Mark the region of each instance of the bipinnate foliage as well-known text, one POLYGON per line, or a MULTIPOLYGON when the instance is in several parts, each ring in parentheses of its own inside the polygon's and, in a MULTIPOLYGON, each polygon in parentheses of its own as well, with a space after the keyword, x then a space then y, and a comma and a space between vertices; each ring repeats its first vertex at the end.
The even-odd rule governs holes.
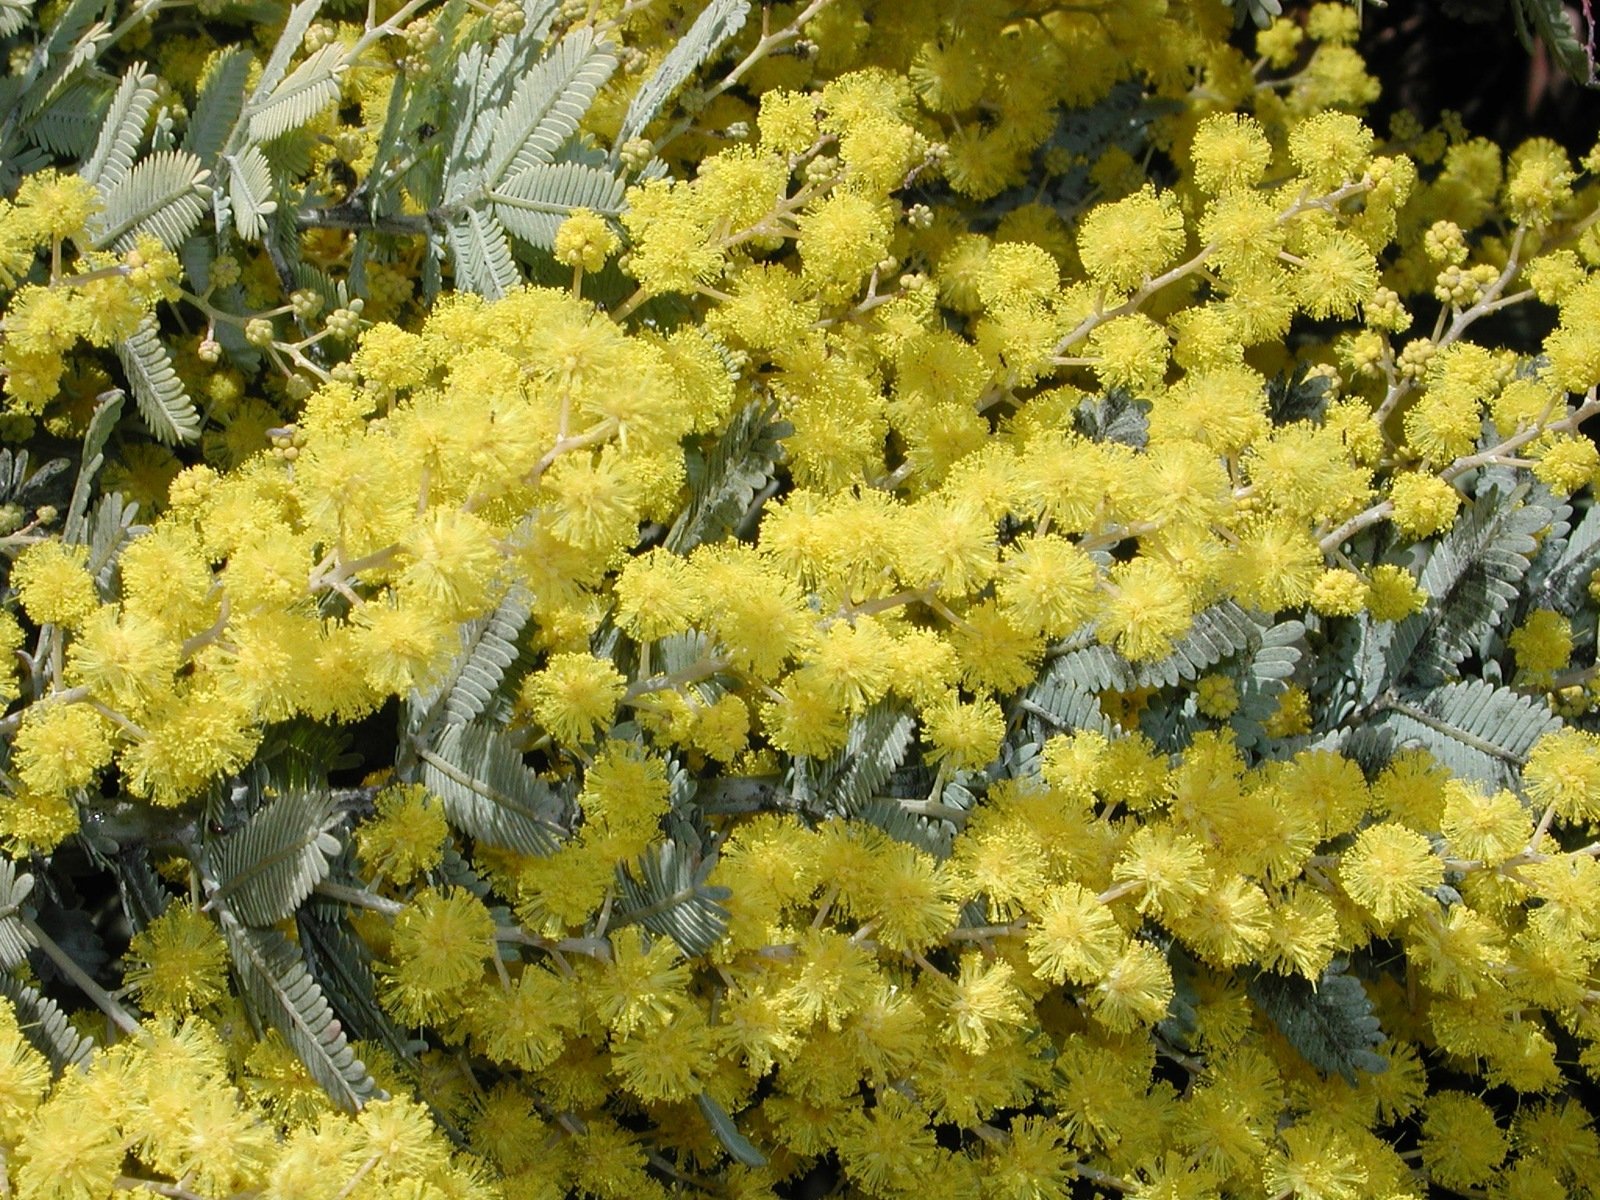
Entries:
POLYGON ((1336 1199, 1587 1195, 1600 1153, 1583 1090, 1600 1067, 1600 736, 1595 733, 1599 457, 1584 425, 1600 408, 1600 150, 1491 145, 1453 122, 1368 124, 1379 87, 1355 50, 1359 6, 1255 4, 1259 34, 1215 0, 1107 4, 690 0, 411 0, 176 4, 0 0, 0 367, 7 407, 0 419, 0 1192, 34 1200, 154 1191, 183 1198, 799 1195, 1336 1199))

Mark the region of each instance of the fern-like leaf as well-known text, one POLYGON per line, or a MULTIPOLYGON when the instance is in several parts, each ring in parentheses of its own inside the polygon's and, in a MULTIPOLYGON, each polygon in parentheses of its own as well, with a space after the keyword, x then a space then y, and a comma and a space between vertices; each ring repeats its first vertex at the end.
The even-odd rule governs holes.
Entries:
POLYGON ((532 598, 525 588, 515 585, 485 622, 473 624, 471 634, 463 630, 464 648, 454 673, 455 679, 445 699, 445 718, 450 724, 465 724, 487 712, 507 672, 517 658, 516 640, 530 618, 532 598))
POLYGON ((1553 514, 1541 505, 1521 502, 1520 491, 1510 496, 1491 490, 1478 498, 1436 545, 1421 573, 1420 586, 1431 597, 1425 610, 1395 625, 1385 648, 1384 685, 1412 680, 1427 687, 1445 681, 1513 602, 1537 546, 1534 534, 1548 526, 1553 514))
POLYGON ((157 98, 156 76, 144 74, 144 63, 133 63, 123 75, 101 128, 95 148, 79 172, 84 179, 106 191, 120 183, 131 167, 144 133, 150 111, 157 98))
POLYGON ((1242 666, 1235 676, 1239 704, 1229 719, 1239 745, 1245 747, 1253 746, 1263 739, 1262 724, 1274 714, 1303 655, 1305 628, 1300 621, 1284 621, 1261 632, 1245 656, 1242 666))
POLYGON ((181 147, 194 156, 208 169, 214 166, 243 109, 245 84, 252 61, 251 55, 241 47, 235 46, 219 53, 207 75, 205 84, 199 93, 181 147))
POLYGON ((151 233, 169 249, 176 250, 207 213, 210 196, 206 171, 197 156, 181 150, 155 152, 133 166, 104 195, 104 209, 97 219, 96 247, 112 247, 120 252, 131 249, 138 234, 151 233))
POLYGON ((103 463, 103 451, 121 413, 124 394, 119 388, 101 395, 85 432, 79 470, 63 526, 64 539, 71 543, 81 543, 85 535, 85 522, 95 476, 103 463))
POLYGON ((459 830, 480 841, 529 854, 550 854, 567 834, 562 801, 522 760, 522 756, 498 730, 476 723, 445 726, 433 750, 422 750, 424 784, 444 801, 447 818, 459 830))
POLYGON ((0 38, 9 37, 17 33, 27 25, 32 18, 32 0, 0 0, 0 38))
POLYGON ((310 974, 296 946, 276 930, 243 927, 225 915, 221 926, 239 979, 242 995, 259 1019, 278 1028, 307 1069, 340 1108, 357 1112, 376 1090, 376 1084, 353 1051, 320 986, 310 974))
POLYGON ((705 884, 716 861, 712 857, 700 861, 683 846, 670 839, 644 853, 636 867, 639 878, 619 866, 617 876, 619 896, 618 925, 641 924, 652 932, 672 938, 686 955, 693 956, 706 953, 725 935, 731 915, 722 903, 732 894, 729 888, 705 884))
POLYGON ((7 971, 0 971, 0 994, 10 1001, 15 1011, 19 1029, 32 1045, 47 1058, 56 1074, 87 1064, 94 1050, 94 1039, 79 1034, 70 1021, 67 1013, 52 1000, 30 985, 17 979, 7 971))
POLYGON ((140 413, 153 436, 164 444, 195 440, 200 433, 201 420, 159 337, 157 322, 153 314, 146 314, 134 334, 116 345, 116 352, 126 374, 140 413))
POLYGON ((7 971, 23 962, 35 942, 21 918, 22 904, 33 889, 34 879, 30 873, 17 874, 14 864, 8 859, 0 857, 0 971, 7 971))
POLYGON ((585 208, 606 216, 618 216, 623 206, 624 180, 608 172, 579 162, 535 163, 500 186, 490 196, 495 214, 509 232, 535 246, 546 249, 553 247, 557 228, 575 208, 585 208))
POLYGON ((299 940, 308 967, 343 1022, 358 1039, 380 1041, 403 1062, 415 1058, 415 1045, 383 1010, 377 1001, 369 948, 335 906, 314 901, 300 908, 296 918, 299 940))
POLYGON ((272 198, 272 181, 270 165, 258 146, 251 145, 237 158, 228 157, 228 194, 234 226, 241 238, 247 241, 257 241, 266 227, 264 218, 276 211, 277 204, 272 198))
POLYGON ((89 518, 87 540, 89 555, 86 568, 94 579, 103 599, 109 602, 115 598, 114 575, 117 560, 127 543, 147 531, 147 527, 136 523, 138 504, 127 502, 118 491, 101 496, 89 518))
POLYGON ((1495 788, 1510 786, 1537 737, 1560 726, 1560 722, 1541 701, 1480 679, 1448 683, 1412 699, 1388 698, 1377 723, 1394 730, 1405 744, 1421 746, 1457 775, 1475 778, 1495 788))
POLYGON ((247 107, 250 138, 256 142, 268 141, 307 124, 338 98, 340 91, 339 77, 345 67, 343 45, 335 41, 322 46, 303 61, 266 96, 247 107))
POLYGON ((907 711, 885 704, 875 706, 852 722, 845 746, 837 752, 825 772, 829 781, 824 796, 828 810, 847 816, 855 813, 863 803, 883 790, 894 772, 904 761, 914 738, 916 722, 907 711))
POLYGON ((585 26, 568 35, 524 76, 514 90, 508 103, 496 114, 484 177, 491 188, 522 173, 534 164, 552 164, 559 149, 574 133, 597 92, 610 76, 618 61, 608 43, 596 43, 592 30, 585 26))
POLYGON ((1371 1001, 1359 980, 1345 972, 1344 963, 1335 961, 1315 984, 1298 976, 1262 974, 1253 979, 1246 990, 1306 1061, 1323 1073, 1340 1073, 1353 1087, 1358 1072, 1383 1073, 1389 1065, 1386 1059, 1372 1048, 1385 1040, 1371 1001))
POLYGON ((1260 625, 1235 601, 1227 600, 1196 613, 1190 630, 1176 642, 1167 656, 1153 662, 1138 665, 1133 672, 1136 686, 1170 687, 1182 680, 1191 680, 1225 657, 1242 649, 1260 634, 1260 625))
POLYGON ((209 894, 208 906, 232 911, 245 925, 269 926, 292 914, 328 874, 330 860, 340 852, 340 840, 330 831, 337 822, 327 792, 303 791, 281 795, 255 812, 242 827, 204 846, 200 862, 209 894))
POLYGON ((290 10, 284 22, 273 50, 266 63, 248 100, 248 105, 253 108, 261 104, 277 87, 284 77, 294 54, 298 51, 310 27, 321 8, 322 0, 302 0, 290 10))
MULTIPOLYGON (((83 158, 90 154, 105 123, 105 114, 109 110, 111 93, 96 80, 82 79, 65 89, 58 97, 31 119, 25 131, 29 140, 59 158, 83 158)), ((18 163, 7 163, 0 173, 19 167, 18 163)), ((6 106, 6 97, 0 94, 0 111, 6 106)), ((21 167, 22 173, 28 173, 27 167, 21 167)))
POLYGON ((512 257, 505 229, 493 215, 471 208, 461 214, 448 228, 458 288, 479 293, 490 299, 498 299, 521 284, 523 278, 512 257))
POLYGON ((742 29, 748 17, 750 7, 749 0, 711 0, 682 37, 678 39, 652 76, 639 88, 629 106, 614 144, 617 148, 641 134, 671 97, 690 77, 693 73, 742 29))
POLYGON ((691 449, 686 460, 690 498, 665 538, 665 547, 683 555, 699 544, 716 541, 734 530, 749 509, 757 491, 766 485, 782 452, 781 439, 793 430, 787 422, 774 420, 775 408, 765 401, 754 401, 739 412, 709 450, 702 454, 691 449))

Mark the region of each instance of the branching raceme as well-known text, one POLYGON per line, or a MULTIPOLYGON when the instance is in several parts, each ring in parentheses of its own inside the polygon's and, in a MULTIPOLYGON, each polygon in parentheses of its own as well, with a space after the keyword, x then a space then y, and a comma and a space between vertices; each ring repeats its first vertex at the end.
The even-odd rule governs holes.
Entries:
POLYGON ((1377 98, 1349 6, 1323 3, 1236 34, 1221 0, 1152 5, 580 2, 273 8, 199 3, 226 33, 201 35, 171 0, 109 22, 82 0, 37 18, 22 0, 0 0, 0 34, 13 48, 0 222, 5 708, 0 735, 0 1189, 19 1196, 302 1197, 744 1194, 1408 1198, 1577 1194, 1593 1177, 1600 1143, 1575 1089, 1600 1067, 1600 738, 1593 730, 1600 529, 1588 419, 1600 411, 1600 162, 1539 139, 1510 149, 1401 116, 1383 138, 1361 115, 1377 98))

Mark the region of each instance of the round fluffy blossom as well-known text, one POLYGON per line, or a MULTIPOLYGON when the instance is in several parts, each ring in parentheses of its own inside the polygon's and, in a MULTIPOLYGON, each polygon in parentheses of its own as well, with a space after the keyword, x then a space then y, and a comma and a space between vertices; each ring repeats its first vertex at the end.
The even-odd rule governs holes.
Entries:
POLYGON ((1405 567, 1395 564, 1383 564, 1373 568, 1368 584, 1368 610, 1374 619, 1382 621, 1397 621, 1420 611, 1426 605, 1428 596, 1405 567))
POLYGON ((1352 616, 1360 612, 1367 600, 1368 586, 1355 573, 1346 569, 1332 569, 1324 572, 1312 588, 1311 605, 1319 613, 1332 616, 1352 616))
POLYGON ((1131 289, 1170 266, 1185 245, 1185 233, 1182 215, 1172 192, 1158 194, 1148 187, 1115 203, 1099 205, 1084 218, 1078 233, 1079 256, 1090 277, 1101 286, 1120 291, 1131 289))
POLYGON ((997 703, 986 697, 970 704, 962 703, 953 691, 923 710, 924 735, 931 744, 930 760, 948 764, 953 769, 979 770, 995 759, 1005 732, 1004 716, 997 703))
POLYGON ((1048 890, 1045 900, 1029 923, 1027 942, 1029 959, 1040 977, 1059 984, 1069 980, 1080 984, 1096 982, 1103 978, 1117 960, 1126 938, 1109 909, 1086 889, 1075 883, 1066 883, 1048 890))
POLYGON ((1554 804, 1558 816, 1566 820, 1593 820, 1600 816, 1600 736, 1568 727, 1541 736, 1529 752, 1523 778, 1527 795, 1538 806, 1554 804))
POLYGON ((1498 1126, 1493 1111, 1479 1098, 1458 1091, 1445 1091, 1433 1095, 1426 1101, 1421 1146, 1424 1166, 1435 1183, 1454 1190, 1472 1188, 1490 1181, 1509 1150, 1509 1139, 1498 1126))
POLYGON ((1219 112, 1206 118, 1198 127, 1191 148, 1196 183, 1204 191, 1214 194, 1250 187, 1259 182, 1271 158, 1271 147, 1259 123, 1253 117, 1219 112))
POLYGON ((1316 113, 1300 123, 1289 134, 1289 156, 1314 190, 1321 192, 1330 191, 1344 182, 1360 178, 1368 163, 1374 136, 1355 116, 1335 111, 1316 113))
POLYGON ((1512 632, 1508 640, 1520 668, 1534 672, 1551 672, 1565 667, 1570 659, 1574 645, 1571 623, 1559 613, 1549 609, 1540 609, 1531 614, 1521 627, 1512 632))
POLYGON ((413 784, 386 788, 375 800, 376 814, 361 825, 355 836, 362 861, 382 876, 402 885, 418 874, 438 866, 442 862, 444 845, 449 832, 441 801, 427 792, 422 786, 413 784))
POLYGON ((226 945, 212 920, 185 903, 174 902, 158 917, 131 939, 125 981, 134 989, 144 1007, 158 1016, 177 1016, 206 1007, 228 994, 228 957, 226 945))
POLYGON ((41 795, 62 795, 88 785, 112 757, 111 731, 107 721, 87 705, 44 702, 29 707, 17 732, 12 755, 12 766, 29 791, 41 795))
POLYGON ((54 623, 69 627, 77 626, 99 606, 94 581, 86 570, 87 547, 48 540, 29 545, 17 558, 11 570, 10 584, 20 595, 23 607, 31 619, 39 624, 54 623))
POLYGON ((477 979, 494 951, 494 919, 478 897, 459 887, 440 891, 429 888, 419 893, 395 921, 388 962, 381 970, 384 981, 383 997, 390 1008, 403 1021, 421 1023, 442 1017, 448 995, 477 979))
POLYGON ((582 652, 553 655, 543 671, 530 675, 523 685, 522 699, 537 720, 561 743, 578 744, 590 741, 596 733, 609 726, 626 687, 626 679, 606 660, 582 652))
POLYGON ((1443 862, 1433 852, 1427 838, 1398 824, 1385 823, 1364 829, 1341 861, 1340 877, 1347 893, 1374 917, 1380 926, 1387 926, 1419 909, 1431 900, 1426 889, 1438 886, 1443 881, 1443 862))
POLYGON ((588 209, 577 208, 557 228, 554 244, 555 257, 563 263, 590 272, 599 271, 620 246, 620 241, 605 219, 588 209))
POLYGON ((1405 472, 1395 476, 1391 482, 1390 499, 1393 505, 1392 521, 1401 532, 1414 539, 1425 538, 1450 527, 1460 506, 1461 496, 1451 485, 1435 475, 1419 472, 1405 472))

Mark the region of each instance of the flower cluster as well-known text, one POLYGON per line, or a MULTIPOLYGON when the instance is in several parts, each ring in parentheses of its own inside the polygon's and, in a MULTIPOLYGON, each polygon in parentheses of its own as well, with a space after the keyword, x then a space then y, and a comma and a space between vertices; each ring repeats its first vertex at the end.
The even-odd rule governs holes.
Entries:
MULTIPOLYGON (((197 447, 93 443, 82 476, 121 499, 21 511, 3 533, 0 928, 0 1053, 0 1184, 32 1200, 137 1188, 210 1196, 662 1197, 679 1182, 757 1196, 823 1181, 840 1194, 1062 1200, 1080 1188, 1134 1196, 1419 1200, 1432 1186, 1514 1199, 1588 1187, 1600 1141, 1570 1088, 1600 1065, 1600 737, 1592 732, 1596 451, 1579 427, 1600 409, 1600 149, 1580 162, 1546 139, 1503 152, 1455 127, 1374 129, 1353 9, 1328 3, 1268 25, 1247 53, 1219 0, 1086 7, 816 0, 764 11, 621 159, 642 167, 619 224, 580 208, 555 228, 544 284, 410 304, 405 220, 384 263, 314 229, 304 239, 348 300, 305 287, 274 308, 271 253, 209 262, 209 284, 255 295, 254 316, 177 364, 210 403, 197 447), (12 864, 117 874, 135 931, 108 992, 38 918, 12 864), (85 1071, 51 1072, 78 1038, 21 963, 37 946, 118 1028, 85 1071), (1073 141, 1057 111, 1101 113, 1142 94, 1141 146, 1073 141), (1388 1040, 1309 1049, 1289 1003, 1376 1021, 1388 1040), (1516 304, 1544 314, 1528 345, 1496 346, 1482 321, 1516 304), (368 1072, 376 1099, 341 1113, 328 1072, 368 1072), (283 835, 279 815, 330 794, 305 835, 283 835), (339 1020, 309 1035, 300 1005, 315 988, 339 1020), (354 785, 336 747, 347 730, 373 774, 354 785), (239 869, 229 849, 279 838, 268 861, 239 869), (262 396, 251 356, 285 376, 262 396), (262 945, 297 965, 271 978, 262 945)), ((1 364, 17 437, 90 430, 79 357, 171 312, 185 265, 154 240, 117 254, 97 248, 99 191, 77 175, 36 171, 0 209, 1 364)), ((701 5, 595 2, 482 12, 495 38, 613 35, 621 48, 570 166, 601 156, 701 5)), ((388 61, 352 69, 311 153, 369 168, 393 73, 420 74, 463 16, 452 6, 414 17, 388 61)), ((180 37, 151 51, 180 90, 213 67, 180 37)), ((315 23, 305 53, 362 35, 358 24, 315 23)))

